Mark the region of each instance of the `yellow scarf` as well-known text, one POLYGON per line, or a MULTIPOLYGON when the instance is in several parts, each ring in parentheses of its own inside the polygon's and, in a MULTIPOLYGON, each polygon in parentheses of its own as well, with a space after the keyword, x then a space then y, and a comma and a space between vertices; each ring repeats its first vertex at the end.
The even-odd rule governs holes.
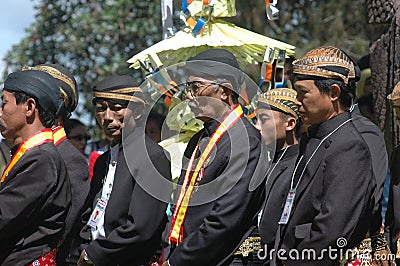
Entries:
POLYGON ((194 163, 197 152, 199 148, 199 143, 196 147, 192 154, 184 179, 174 212, 173 216, 172 225, 169 234, 169 242, 175 244, 181 243, 183 239, 183 225, 190 199, 194 189, 196 181, 200 181, 198 179, 199 173, 204 171, 204 165, 209 156, 216 145, 229 128, 230 128, 240 120, 244 116, 243 111, 240 105, 236 105, 223 119, 209 140, 204 150, 196 164, 194 163))
POLYGON ((11 170, 14 166, 25 153, 31 149, 44 143, 49 142, 53 142, 53 134, 51 129, 47 128, 37 132, 21 143, 18 148, 16 152, 12 157, 11 160, 4 171, 0 181, 2 183, 8 175, 11 170))

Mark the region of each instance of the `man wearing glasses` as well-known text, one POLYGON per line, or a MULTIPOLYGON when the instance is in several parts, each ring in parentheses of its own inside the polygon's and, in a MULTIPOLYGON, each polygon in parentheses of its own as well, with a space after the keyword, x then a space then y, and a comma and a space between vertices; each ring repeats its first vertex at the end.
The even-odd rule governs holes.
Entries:
POLYGON ((204 122, 209 120, 214 117, 219 117, 223 114, 229 110, 230 104, 234 105, 233 100, 230 98, 226 97, 228 101, 230 101, 228 106, 224 101, 220 101, 219 99, 225 91, 232 90, 229 86, 227 82, 215 83, 217 82, 211 82, 205 79, 200 78, 191 76, 188 81, 185 85, 186 94, 189 101, 189 105, 192 111, 195 113, 196 117, 200 119, 204 122))
POLYGON ((77 149, 84 155, 88 140, 91 138, 87 128, 82 122, 76 119, 67 119, 64 123, 65 132, 67 137, 69 140, 73 145, 77 149))
MULTIPOLYGON (((172 251, 168 259, 163 265, 177 266, 182 265, 211 265, 230 264, 235 258, 244 259, 248 262, 253 261, 254 257, 252 251, 247 254, 235 253, 241 244, 254 230, 257 224, 257 213, 260 208, 264 194, 264 183, 259 179, 254 186, 253 181, 258 177, 257 165, 260 161, 262 142, 260 133, 244 116, 242 108, 238 103, 240 89, 244 80, 244 75, 240 70, 235 56, 226 50, 220 49, 209 49, 190 59, 185 66, 187 81, 185 85, 186 95, 189 105, 195 116, 204 122, 204 128, 194 135, 189 142, 184 154, 182 174, 178 182, 179 186, 168 238, 172 246, 172 251)), ((258 176, 263 179, 265 172, 258 176)))

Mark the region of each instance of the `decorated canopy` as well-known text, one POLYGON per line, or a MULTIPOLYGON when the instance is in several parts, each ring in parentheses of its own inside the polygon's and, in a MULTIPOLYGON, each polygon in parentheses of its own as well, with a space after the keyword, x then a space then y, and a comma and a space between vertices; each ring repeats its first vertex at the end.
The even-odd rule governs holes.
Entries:
POLYGON ((144 64, 150 63, 154 65, 153 58, 157 55, 163 66, 169 66, 177 63, 182 62, 204 50, 214 47, 224 48, 234 53, 238 60, 241 67, 251 64, 263 62, 265 52, 269 47, 278 50, 285 50, 287 55, 293 54, 295 47, 286 43, 258 34, 222 20, 216 20, 207 22, 202 33, 196 36, 192 34, 192 29, 189 25, 183 30, 178 32, 169 38, 159 42, 152 46, 137 54, 128 60, 132 67, 137 69, 141 67, 140 61, 144 64))
POLYGON ((170 37, 157 43, 132 57, 128 61, 131 65, 131 67, 137 69, 141 67, 149 71, 155 70, 162 66, 170 66, 185 61, 189 58, 209 48, 223 48, 232 52, 237 58, 241 67, 266 61, 265 54, 273 51, 274 55, 269 59, 276 59, 278 54, 287 56, 293 54, 295 47, 291 45, 265 36, 237 26, 235 24, 224 21, 220 18, 235 16, 236 12, 235 5, 233 0, 182 0, 182 17, 186 24, 186 28, 176 33, 170 37))

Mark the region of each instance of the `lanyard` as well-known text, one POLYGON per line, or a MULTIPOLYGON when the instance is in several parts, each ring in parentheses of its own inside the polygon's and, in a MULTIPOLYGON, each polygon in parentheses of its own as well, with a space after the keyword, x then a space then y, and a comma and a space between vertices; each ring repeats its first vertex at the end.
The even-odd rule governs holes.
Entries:
MULTIPOLYGON (((284 156, 286 152, 289 147, 290 146, 287 146, 277 161, 275 165, 271 168, 269 168, 267 177, 266 178, 265 184, 267 184, 270 177, 273 172, 278 164, 279 164, 281 160, 284 156)), ((258 227, 260 224, 261 220, 264 213, 264 210, 266 206, 267 202, 267 196, 264 201, 263 205, 259 212, 258 217, 258 227)))
POLYGON ((276 163, 268 173, 266 180, 266 184, 267 183, 271 175, 275 169, 276 167, 284 156, 286 152, 289 147, 288 145, 284 150, 280 157, 279 158, 276 163))
POLYGON ((351 121, 351 117, 350 119, 346 120, 321 140, 316 149, 315 149, 303 168, 298 181, 295 187, 293 187, 294 180, 295 174, 301 162, 304 157, 304 155, 301 156, 298 162, 292 175, 290 189, 295 191, 300 183, 300 182, 309 163, 316 153, 324 141, 338 130, 344 125, 350 121, 351 121))
POLYGON ((320 141, 320 142, 316 148, 313 152, 303 168, 295 187, 293 187, 294 180, 295 174, 296 173, 299 166, 304 157, 304 155, 302 155, 297 163, 293 173, 292 176, 291 180, 290 189, 286 198, 286 199, 283 211, 281 215, 281 217, 278 223, 281 224, 287 224, 288 221, 291 213, 291 211, 294 205, 294 201, 296 193, 296 191, 301 181, 307 167, 309 163, 316 153, 324 141, 333 134, 344 125, 350 121, 352 119, 348 119, 341 124, 337 127, 320 141))

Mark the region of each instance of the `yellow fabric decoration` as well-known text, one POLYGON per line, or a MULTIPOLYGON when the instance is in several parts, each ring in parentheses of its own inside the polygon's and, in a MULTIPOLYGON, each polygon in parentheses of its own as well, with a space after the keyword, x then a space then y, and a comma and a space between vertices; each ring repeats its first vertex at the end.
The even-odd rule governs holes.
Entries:
POLYGON ((203 32, 197 36, 193 36, 191 27, 187 27, 183 30, 164 40, 159 42, 137 54, 128 60, 131 68, 139 69, 141 66, 140 62, 146 63, 151 63, 151 55, 157 55, 164 67, 170 66, 182 62, 199 53, 210 48, 221 48, 229 50, 237 57, 239 64, 242 69, 246 69, 248 64, 256 64, 263 61, 265 52, 267 48, 272 48, 278 50, 285 50, 286 56, 293 55, 295 47, 291 45, 239 27, 232 23, 221 20, 208 21, 205 26, 203 32))

